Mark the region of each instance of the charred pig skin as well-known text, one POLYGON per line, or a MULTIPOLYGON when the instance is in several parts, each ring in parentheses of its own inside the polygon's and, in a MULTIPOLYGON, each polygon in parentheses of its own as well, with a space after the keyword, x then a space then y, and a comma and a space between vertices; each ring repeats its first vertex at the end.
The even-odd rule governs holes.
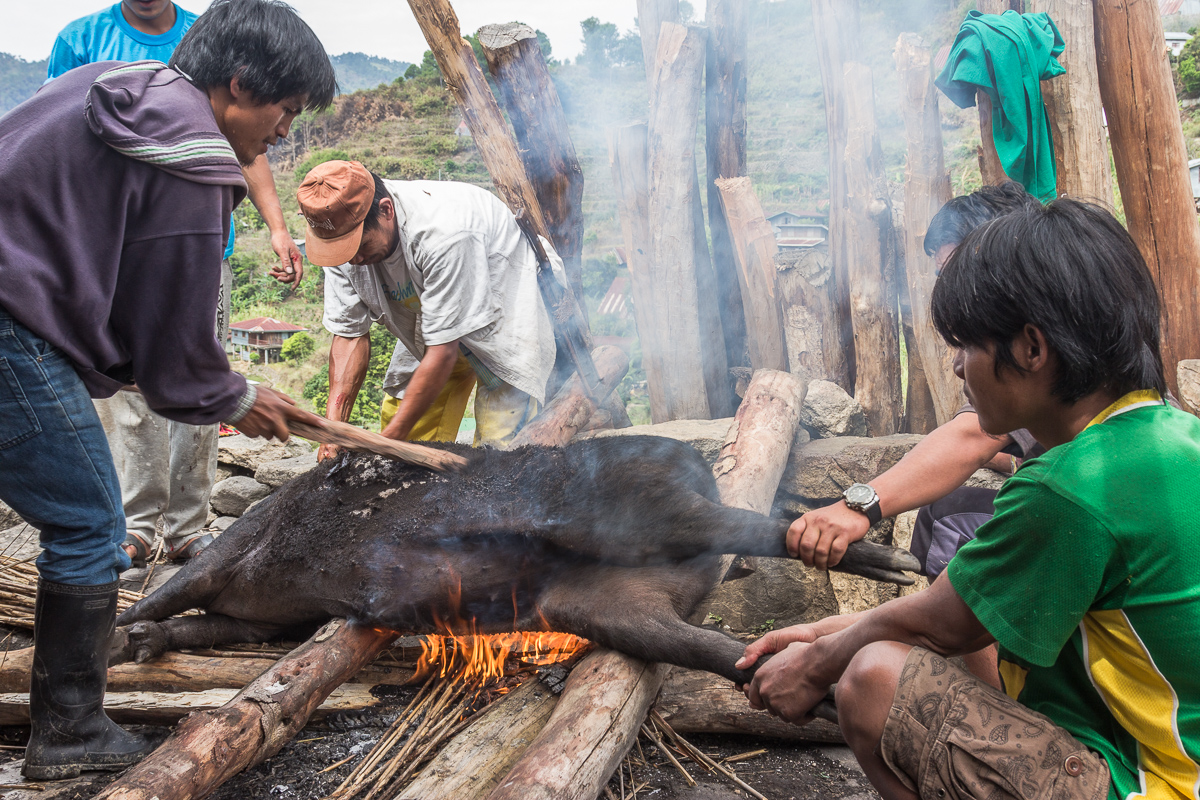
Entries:
MULTIPOLYGON (((528 447, 508 452, 443 445, 472 458, 470 466, 459 474, 439 474, 379 457, 342 455, 289 482, 251 510, 158 590, 121 614, 113 660, 146 660, 168 650, 239 641, 263 641, 286 633, 304 636, 334 616, 414 634, 436 632, 438 622, 473 626, 478 633, 548 629, 572 633, 640 658, 710 671, 740 682, 750 676, 732 667, 744 645, 720 632, 687 624, 686 617, 717 579, 721 554, 785 557, 786 521, 720 505, 715 479, 699 454, 688 445, 654 436, 596 438, 562 448, 528 447), (194 607, 205 615, 167 619, 194 607)), ((918 562, 905 551, 858 542, 840 566, 848 571, 902 583, 912 581, 901 570, 915 570, 918 562)))

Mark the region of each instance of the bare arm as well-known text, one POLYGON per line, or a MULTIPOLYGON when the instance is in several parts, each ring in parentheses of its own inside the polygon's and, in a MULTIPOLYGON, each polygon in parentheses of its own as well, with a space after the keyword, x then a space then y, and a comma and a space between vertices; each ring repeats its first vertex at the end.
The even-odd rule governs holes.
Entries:
MULTIPOLYGON (((329 357, 329 392, 325 418, 342 422, 348 421, 359 391, 365 378, 371 353, 370 336, 350 338, 334 335, 329 357)), ((323 444, 318 452, 318 461, 335 456, 339 452, 336 446, 323 444)))
POLYGON ((923 647, 943 655, 958 655, 976 651, 995 641, 954 589, 944 572, 928 590, 894 600, 863 614, 852 624, 840 630, 818 638, 811 643, 797 642, 790 644, 759 669, 745 691, 754 708, 766 708, 791 722, 803 722, 814 705, 826 696, 829 686, 837 682, 856 653, 868 644, 885 641, 923 647))
POLYGON ((272 249, 280 259, 280 264, 269 272, 271 276, 283 283, 298 286, 303 275, 303 259, 293 240, 285 222, 273 175, 266 156, 262 154, 249 166, 242 169, 247 182, 249 198, 261 215, 269 230, 272 249))
MULTIPOLYGON (((980 429, 977 414, 967 412, 959 415, 930 433, 894 466, 870 482, 878 495, 883 516, 892 516, 924 506, 941 498, 960 486, 973 472, 989 464, 1012 440, 1009 436, 994 437, 980 429)), ((843 500, 834 504, 805 514, 791 525, 787 537, 788 551, 808 565, 824 569, 839 563, 848 545, 863 538, 870 526, 866 516, 847 507, 843 500)))
POLYGON ((458 358, 459 352, 457 342, 428 346, 405 390, 404 399, 394 417, 382 432, 384 436, 399 440, 406 439, 417 422, 431 406, 446 384, 458 358))

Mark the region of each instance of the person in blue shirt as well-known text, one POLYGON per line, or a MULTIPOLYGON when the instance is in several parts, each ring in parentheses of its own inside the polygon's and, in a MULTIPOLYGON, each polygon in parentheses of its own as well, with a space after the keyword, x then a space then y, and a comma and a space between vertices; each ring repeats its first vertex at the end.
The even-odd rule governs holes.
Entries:
MULTIPOLYGON (((212 535, 204 532, 218 457, 218 425, 194 426, 169 420, 151 411, 140 393, 123 391, 111 398, 95 401, 108 438, 120 481, 127 528, 125 547, 136 567, 144 564, 152 549, 157 521, 162 515, 164 544, 168 557, 178 561, 193 557, 212 541, 212 535)), ((110 7, 71 22, 58 34, 49 57, 47 82, 75 68, 100 61, 126 61, 157 60, 166 63, 198 16, 168 0, 121 0, 110 7)), ((269 228, 272 247, 281 260, 270 274, 282 282, 297 286, 302 276, 302 259, 287 228, 266 155, 259 156, 251 166, 243 169, 251 199, 269 228)), ((232 280, 227 262, 223 271, 222 292, 216 324, 217 337, 223 342, 229 331, 228 305, 232 280)), ((227 260, 234 250, 235 232, 232 223, 224 256, 227 260)))

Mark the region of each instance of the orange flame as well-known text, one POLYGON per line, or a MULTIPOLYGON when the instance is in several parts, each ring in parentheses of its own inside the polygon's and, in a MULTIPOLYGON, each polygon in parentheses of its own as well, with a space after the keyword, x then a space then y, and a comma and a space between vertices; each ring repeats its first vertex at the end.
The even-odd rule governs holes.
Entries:
MULTIPOLYGON (((562 662, 589 645, 588 641, 572 634, 551 632, 549 623, 538 609, 538 616, 545 630, 538 632, 519 632, 485 635, 477 633, 475 619, 465 623, 460 613, 462 598, 461 577, 449 562, 444 566, 450 583, 447 589, 452 621, 443 620, 437 613, 432 616, 439 633, 425 637, 413 680, 423 680, 432 676, 479 684, 506 675, 505 665, 509 657, 516 657, 527 664, 547 665, 562 662)), ((512 596, 515 628, 518 617, 517 593, 514 585, 512 596)))
POLYGON ((518 632, 486 635, 476 634, 473 620, 466 634, 457 633, 448 625, 438 619, 439 628, 445 630, 444 634, 427 636, 422 643, 422 653, 417 664, 415 680, 435 675, 441 678, 451 677, 468 683, 481 682, 506 675, 506 662, 512 656, 528 664, 546 665, 564 661, 589 643, 585 640, 572 634, 543 631, 539 632, 518 632))

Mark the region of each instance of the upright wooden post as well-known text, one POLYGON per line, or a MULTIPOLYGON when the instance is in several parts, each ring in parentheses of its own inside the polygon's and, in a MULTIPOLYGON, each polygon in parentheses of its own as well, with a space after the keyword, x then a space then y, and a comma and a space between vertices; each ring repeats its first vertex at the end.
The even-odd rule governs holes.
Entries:
POLYGON ((873 80, 870 67, 852 62, 846 65, 844 79, 847 138, 844 162, 846 174, 846 211, 843 227, 845 252, 849 269, 849 285, 856 358, 855 397, 864 408, 873 436, 889 435, 898 431, 903 409, 900 373, 895 265, 892 255, 893 224, 880 143, 875 122, 873 80))
POLYGON ((582 245, 584 224, 581 204, 584 188, 584 176, 568 131, 567 120, 533 28, 519 23, 485 26, 478 31, 478 38, 490 71, 499 88, 519 146, 520 155, 546 221, 550 241, 563 261, 575 298, 582 298, 582 245))
POLYGON ((652 266, 652 240, 649 224, 649 198, 647 140, 647 127, 645 122, 608 129, 609 156, 625 247, 627 264, 631 274, 634 316, 642 349, 642 363, 647 379, 651 418, 655 424, 669 420, 665 391, 661 347, 658 342, 654 306, 654 288, 652 266))
POLYGON ((1113 208, 1113 194, 1107 138, 1105 133, 1097 70, 1094 18, 1091 0, 1031 0, 1030 11, 1047 13, 1057 26, 1065 41, 1065 49, 1058 59, 1066 73, 1041 83, 1043 97, 1053 136, 1058 194, 1098 203, 1109 208, 1113 208))
POLYGON ((746 175, 746 98, 747 76, 748 4, 742 0, 708 0, 705 22, 709 33, 706 67, 706 104, 707 198, 714 270, 717 281, 726 355, 729 366, 746 366, 746 323, 732 244, 715 179, 740 177, 746 175))
POLYGON ((777 250, 774 235, 748 177, 719 179, 715 182, 738 264, 738 273, 747 326, 746 340, 751 364, 754 369, 788 370, 779 292, 777 286, 775 261, 777 250))
POLYGON ((821 69, 829 149, 829 187, 830 195, 829 246, 832 268, 830 293, 839 323, 836 329, 825 334, 834 337, 833 346, 843 351, 847 368, 844 376, 836 374, 829 376, 848 392, 853 392, 856 378, 855 342, 850 318, 849 267, 846 245, 846 180, 843 161, 847 139, 845 108, 844 70, 848 55, 855 50, 859 25, 858 0, 812 0, 817 55, 821 69))
POLYGON ((1157 4, 1151 0, 1094 0, 1099 85, 1106 112, 1119 186, 1129 229, 1156 280, 1162 302, 1163 358, 1168 384, 1177 392, 1176 362, 1200 356, 1200 237, 1188 170, 1188 160, 1157 4))
MULTIPOLYGON (((983 185, 998 185, 1007 181, 1008 177, 1004 171, 995 147, 992 117, 994 109, 988 95, 982 91, 977 91, 977 108, 979 116, 981 142, 978 158, 983 185)), ((1009 10, 1021 11, 1021 0, 977 0, 977 10, 985 14, 1002 14, 1009 10)))
POLYGON ((680 21, 679 0, 637 0, 637 21, 641 42, 648 85, 652 96, 656 85, 656 77, 654 73, 660 33, 662 22, 678 23, 680 21))
MULTIPOLYGON (((949 177, 945 169, 938 97, 931 72, 931 51, 916 34, 900 34, 894 53, 899 77, 907 143, 907 157, 905 191, 905 264, 915 340, 932 398, 937 424, 948 422, 963 403, 962 382, 953 374, 953 355, 932 325, 929 302, 936 277, 934 261, 924 251, 925 233, 935 214, 950 199, 952 192, 949 177)), ((910 360, 914 349, 909 348, 910 360)))
POLYGON ((693 209, 695 185, 695 134, 699 107, 705 38, 701 30, 663 22, 658 43, 656 84, 662 88, 651 93, 656 99, 650 110, 648 157, 649 171, 649 213, 654 271, 654 315, 657 326, 655 340, 661 347, 667 414, 670 419, 711 419, 706 383, 695 260, 695 218, 693 209))
POLYGON ((457 101, 483 160, 501 196, 516 215, 524 209, 538 235, 551 239, 542 210, 515 141, 509 133, 506 121, 477 62, 470 44, 462 38, 459 22, 448 0, 409 0, 410 7, 430 47, 447 86, 457 101))

